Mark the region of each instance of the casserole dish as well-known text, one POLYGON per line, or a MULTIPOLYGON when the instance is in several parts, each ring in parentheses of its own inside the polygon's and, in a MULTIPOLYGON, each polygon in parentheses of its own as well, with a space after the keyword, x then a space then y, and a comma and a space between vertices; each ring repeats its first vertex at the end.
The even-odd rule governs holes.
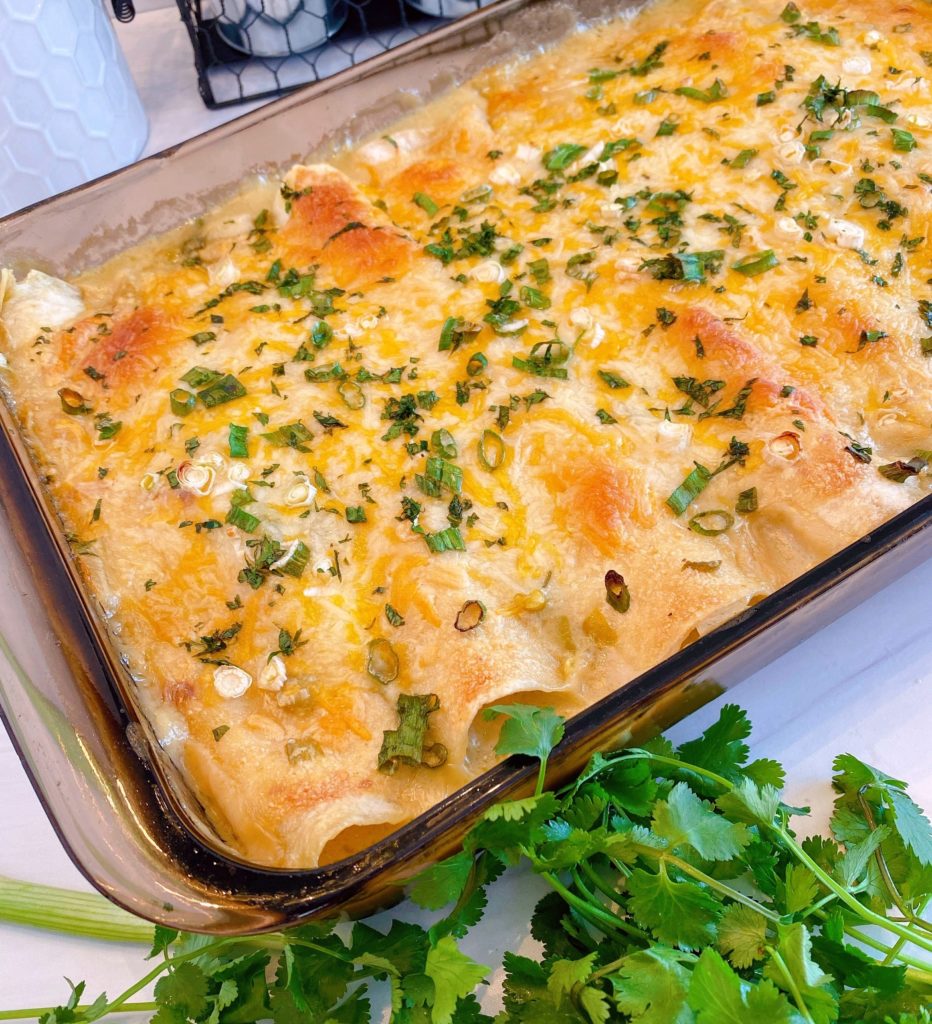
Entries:
MULTIPOLYGON (((255 888, 257 897, 274 886, 270 879, 275 879, 280 900, 285 889, 297 890, 301 914, 319 911, 331 905, 334 899, 347 899, 358 907, 375 893, 375 874, 389 865, 390 858, 394 856, 390 871, 382 870, 379 883, 383 888, 391 884, 392 876, 411 873, 425 854, 440 855, 455 838, 448 827, 454 818, 467 818, 480 810, 475 798, 480 791, 489 800, 522 784, 522 771, 501 773, 497 768, 438 805, 411 825, 361 855, 313 872, 292 872, 288 875, 242 866, 246 874, 237 878, 237 899, 248 902, 249 888, 255 888), (347 877, 356 883, 347 885, 347 877)), ((688 684, 688 678, 674 673, 689 665, 693 671, 707 663, 709 654, 723 654, 729 646, 707 646, 703 641, 691 646, 683 655, 698 653, 699 661, 681 660, 679 655, 663 663, 659 677, 653 669, 624 689, 575 719, 570 730, 571 739, 562 758, 557 758, 557 769, 567 770, 588 752, 597 738, 592 726, 599 721, 598 743, 604 745, 609 735, 617 735, 623 721, 639 703, 644 695, 643 686, 647 685, 659 707, 663 705, 665 696, 679 695, 679 687, 688 684)), ((224 848, 200 821, 197 804, 167 759, 163 758, 157 745, 153 744, 149 723, 142 718, 130 723, 130 736, 138 749, 149 752, 152 768, 162 783, 160 792, 175 813, 200 840, 201 848, 211 849, 228 864, 237 859, 232 851, 224 848)), ((132 716, 132 700, 127 694, 127 681, 101 625, 78 590, 78 596, 84 606, 83 626, 91 632, 106 674, 122 695, 122 702, 132 716)), ((564 28, 573 24, 573 14, 567 17, 567 8, 530 5, 532 9, 523 25, 538 28, 547 23, 544 14, 562 16, 564 28)), ((13 431, 9 431, 12 454, 22 467, 26 467, 25 450, 13 431)), ((45 517, 60 554, 65 550, 64 540, 51 517, 45 517)), ((41 489, 34 472, 26 474, 34 495, 42 506, 41 489)), ((56 613, 69 605, 69 597, 63 593, 57 596, 56 613)), ((915 519, 905 514, 892 522, 914 524, 915 519)), ((21 544, 31 548, 35 538, 23 534, 21 544)), ((79 634, 70 638, 74 650, 80 651, 79 634)), ((743 619, 758 622, 767 620, 749 613, 743 619)), ((722 631, 711 634, 721 640, 731 627, 725 627, 722 631)), ((81 261, 100 257, 86 252, 79 257, 81 261)), ((26 252, 25 259, 34 264, 37 255, 26 252)), ((750 627, 738 637, 751 636, 756 630, 750 627)), ((72 583, 74 579, 73 563, 69 562, 72 583)), ((108 241, 97 239, 105 250, 108 241)), ((185 152, 183 146, 177 155, 181 159, 185 152)), ((801 579, 810 581, 811 573, 801 579)), ((20 506, 15 499, 10 505, 20 506)), ((764 609, 767 601, 757 607, 764 609)), ((125 197, 125 190, 117 189, 125 197)))

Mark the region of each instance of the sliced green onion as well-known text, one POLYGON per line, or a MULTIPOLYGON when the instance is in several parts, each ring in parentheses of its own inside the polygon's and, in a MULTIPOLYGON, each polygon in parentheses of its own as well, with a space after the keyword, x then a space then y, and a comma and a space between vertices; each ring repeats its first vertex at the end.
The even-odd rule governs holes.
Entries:
POLYGON ((772 248, 744 258, 732 264, 732 268, 745 276, 754 277, 774 268, 779 265, 779 260, 772 248))
POLYGON ((341 380, 346 377, 346 372, 338 362, 317 368, 305 368, 305 379, 313 383, 326 382, 334 380, 341 380))
POLYGON ((62 388, 57 392, 60 399, 62 410, 69 415, 82 415, 92 412, 91 406, 86 403, 82 395, 74 389, 68 388, 62 388))
POLYGON ((248 512, 241 506, 233 506, 227 514, 225 522, 251 534, 256 531, 260 524, 259 518, 248 512))
POLYGON ((750 148, 740 151, 730 162, 729 166, 736 169, 744 169, 749 163, 758 153, 757 149, 750 148))
POLYGON ((483 201, 491 197, 493 191, 490 185, 483 183, 469 189, 462 194, 461 198, 462 202, 471 203, 483 201))
POLYGON ((630 387, 630 383, 619 375, 610 371, 603 370, 599 370, 597 375, 612 389, 621 389, 630 387))
POLYGON ((758 495, 756 487, 752 487, 739 493, 735 507, 735 511, 741 514, 748 514, 758 510, 758 495))
POLYGON ((481 352, 476 352, 470 358, 466 366, 466 371, 468 376, 473 377, 482 373, 488 365, 488 358, 481 352))
POLYGON ((345 514, 347 522, 356 524, 361 523, 365 523, 367 519, 365 510, 363 506, 347 506, 345 510, 345 514))
POLYGON ((431 439, 431 445, 432 449, 445 459, 455 459, 458 454, 458 448, 454 437, 447 429, 440 429, 433 432, 431 439))
POLYGON ((467 336, 478 333, 481 329, 480 325, 465 320, 459 317, 448 317, 442 326, 438 347, 438 351, 456 351, 467 336))
POLYGON ((501 436, 493 430, 485 429, 478 442, 478 456, 480 463, 486 470, 493 471, 500 467, 504 463, 506 451, 505 444, 501 436))
POLYGON ((421 208, 422 208, 429 217, 433 217, 439 210, 439 205, 430 197, 424 193, 420 192, 416 192, 412 198, 412 201, 421 208))
POLYGON ((623 613, 629 611, 631 600, 629 589, 622 575, 613 570, 609 570, 605 575, 604 581, 606 593, 606 601, 616 612, 623 613))
POLYGON ((310 451, 306 443, 313 439, 313 434, 300 420, 296 422, 282 425, 269 432, 265 432, 260 435, 274 446, 279 447, 290 447, 305 453, 310 451))
POLYGON ((894 150, 902 152, 910 152, 918 146, 915 138, 909 131, 893 128, 891 130, 894 150))
POLYGON ((435 768, 445 763, 448 755, 447 749, 440 743, 426 744, 429 716, 440 708, 440 701, 435 693, 423 695, 400 694, 397 701, 398 729, 384 731, 383 742, 378 755, 378 769, 384 773, 393 774, 400 765, 435 768))
POLYGON ((198 397, 208 409, 242 397, 246 395, 246 388, 233 376, 228 373, 198 392, 198 397))
POLYGON ((671 508, 676 515, 682 514, 693 500, 707 487, 712 478, 712 473, 700 464, 696 463, 694 468, 683 481, 666 500, 666 504, 671 508))
POLYGON ((231 423, 229 426, 229 445, 231 458, 248 458, 247 437, 248 439, 248 427, 231 423))
POLYGON ((183 382, 194 388, 200 388, 219 380, 223 377, 223 373, 200 366, 194 366, 179 379, 183 382))
POLYGON ((674 94, 701 101, 706 103, 710 103, 724 98, 728 96, 728 90, 724 83, 717 77, 711 86, 707 90, 702 90, 692 87, 685 86, 677 88, 673 90, 674 94))
POLYGON ((398 656, 389 640, 383 638, 378 638, 369 642, 366 669, 369 675, 384 685, 393 681, 398 677, 400 664, 398 656))
POLYGON ((522 285, 519 291, 521 301, 528 307, 539 310, 544 310, 550 307, 551 303, 549 297, 536 288, 528 285, 522 285))
POLYGON ((586 147, 581 145, 569 143, 563 143, 544 153, 543 164, 548 171, 561 171, 571 164, 574 160, 585 152, 586 147))
POLYGON ((287 560, 275 566, 278 571, 298 579, 303 573, 309 561, 310 551, 303 541, 293 541, 287 560))
POLYGON ((886 123, 891 124, 897 121, 898 117, 897 113, 884 106, 873 104, 867 104, 864 108, 866 113, 870 116, 878 118, 886 123))
POLYGON ((430 551, 434 553, 439 553, 450 550, 465 551, 466 546, 458 527, 449 527, 434 534, 422 533, 430 551))
POLYGON ((467 600, 457 614, 454 624, 455 629, 460 632, 467 632, 478 626, 484 619, 486 612, 485 604, 477 600, 467 600))
POLYGON ((347 407, 353 410, 358 410, 363 408, 366 403, 366 396, 360 387, 356 382, 347 379, 342 381, 337 388, 337 392, 347 407))
POLYGON ((727 531, 734 523, 734 516, 726 510, 709 510, 695 515, 689 520, 689 528, 695 532, 704 536, 717 536, 727 531), (709 520, 715 524, 716 520, 720 525, 705 526, 704 521, 709 520))
POLYGON ((319 321, 313 327, 311 331, 311 340, 314 347, 318 349, 322 349, 326 347, 332 339, 333 335, 333 329, 325 321, 319 321))
POLYGON ((190 414, 194 409, 196 405, 196 394, 181 388, 176 388, 170 394, 170 402, 172 413, 177 416, 184 417, 190 414))
POLYGON ((426 470, 427 478, 438 483, 452 492, 459 495, 462 491, 463 472, 461 468, 439 457, 432 456, 427 459, 426 470))

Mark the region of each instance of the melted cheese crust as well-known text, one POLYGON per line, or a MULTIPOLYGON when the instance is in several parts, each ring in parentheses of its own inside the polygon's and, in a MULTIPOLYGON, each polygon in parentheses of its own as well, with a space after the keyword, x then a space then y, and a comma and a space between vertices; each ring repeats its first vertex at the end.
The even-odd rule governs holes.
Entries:
POLYGON ((255 185, 231 205, 65 284, 38 274, 0 279, 5 384, 92 587, 162 741, 188 774, 221 835, 251 862, 293 867, 334 859, 422 812, 493 761, 496 730, 479 712, 504 699, 550 704, 567 714, 588 705, 900 511, 929 489, 922 467, 899 483, 877 469, 929 449, 930 254, 929 97, 932 25, 920 0, 805 0, 800 18, 781 18, 782 0, 664 0, 637 16, 583 31, 546 54, 488 71, 393 133, 272 182, 255 185), (427 739, 447 749, 444 766, 377 770, 384 732, 397 729, 399 694, 437 695, 427 739), (220 404, 205 404, 181 378, 194 366, 233 376, 220 404), (714 472, 680 515, 666 501, 699 464, 714 472), (379 638, 398 656, 398 676, 385 684, 366 671, 379 638), (607 603, 605 574, 621 573, 631 597, 627 612, 607 603), (453 624, 466 601, 485 606, 480 625, 462 633, 453 624), (230 424, 247 429, 246 458, 230 447, 230 424), (754 487, 757 510, 736 512, 739 496, 754 487), (248 489, 247 519, 226 517, 248 489))

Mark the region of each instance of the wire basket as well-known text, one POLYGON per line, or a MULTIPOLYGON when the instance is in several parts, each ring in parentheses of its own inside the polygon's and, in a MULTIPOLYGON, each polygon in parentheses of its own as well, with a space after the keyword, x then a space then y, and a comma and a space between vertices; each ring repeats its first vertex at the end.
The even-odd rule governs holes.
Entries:
POLYGON ((449 21, 489 5, 495 0, 176 0, 193 45, 200 93, 208 108, 218 108, 249 100, 278 95, 304 84, 317 81, 424 34, 449 21))

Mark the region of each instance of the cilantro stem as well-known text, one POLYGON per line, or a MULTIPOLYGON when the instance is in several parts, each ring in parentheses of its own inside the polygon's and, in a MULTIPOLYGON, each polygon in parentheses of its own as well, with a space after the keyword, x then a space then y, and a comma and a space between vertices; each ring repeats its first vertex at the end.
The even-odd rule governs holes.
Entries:
MULTIPOLYGON (((873 855, 883 882, 893 903, 899 910, 906 922, 932 935, 932 926, 911 912, 907 906, 892 878, 882 851, 879 847, 873 855)), ((858 791, 857 798, 863 814, 872 832, 876 830, 876 825, 870 805, 864 796, 862 791, 858 791)))
MULTIPOLYGON (((650 851, 661 861, 674 866, 679 870, 699 881, 718 892, 727 898, 740 903, 774 923, 778 923, 780 919, 779 915, 765 907, 752 898, 745 895, 739 891, 718 881, 680 858, 667 851, 650 851)), ((643 852, 648 852, 646 847, 643 852)))
POLYGON ((536 787, 534 795, 539 796, 543 793, 545 784, 548 761, 548 757, 546 755, 540 758, 536 787))
POLYGON ((798 859, 808 867, 820 882, 837 895, 844 904, 868 923, 876 925, 887 930, 927 951, 932 953, 932 941, 921 934, 917 934, 900 924, 864 906, 825 872, 788 833, 784 827, 772 824, 768 827, 798 859))
MULTIPOLYGON (((0 1011, 0 1020, 14 1020, 31 1018, 36 1019, 54 1011, 55 1007, 35 1007, 31 1008, 24 1008, 11 1011, 0 1011)), ((159 1003, 149 1001, 147 1002, 123 1003, 120 1012, 142 1012, 155 1011, 159 1009, 159 1003)), ((90 1010, 90 1004, 74 1006, 72 1013, 78 1014, 90 1010)), ((109 1008, 104 1013, 110 1013, 109 1008)))
MULTIPOLYGON (((583 862, 572 872, 575 884, 582 892, 586 899, 598 907, 598 901, 595 895, 585 884, 579 875, 580 868, 596 887, 608 898, 616 902, 619 894, 614 892, 601 880, 588 862, 583 862)), ((617 926, 621 928, 631 936, 647 942, 652 940, 647 933, 628 923, 614 913, 613 918, 617 926)))
MULTIPOLYGON (((928 979, 932 979, 932 964, 919 960, 901 952, 901 947, 907 940, 899 938, 894 946, 890 947, 873 937, 858 930, 853 926, 847 925, 845 929, 846 934, 857 941, 877 951, 885 954, 885 964, 892 953, 895 959, 926 975, 928 979)), ((828 916, 824 912, 818 911, 815 916, 823 920, 828 916)))
POLYGON ((699 766, 647 751, 640 750, 627 754, 618 760, 633 759, 646 759, 682 770, 686 770, 705 777, 715 782, 730 792, 734 787, 732 783, 724 777, 699 766))
POLYGON ((540 876, 572 907, 604 931, 624 931, 622 924, 616 916, 604 910, 600 905, 587 902, 562 884, 558 878, 550 872, 542 871, 540 876))
POLYGON ((813 1020, 791 973, 779 952, 771 946, 765 947, 773 962, 783 976, 785 983, 805 1021, 809 1024, 814 1024, 813 1020))

